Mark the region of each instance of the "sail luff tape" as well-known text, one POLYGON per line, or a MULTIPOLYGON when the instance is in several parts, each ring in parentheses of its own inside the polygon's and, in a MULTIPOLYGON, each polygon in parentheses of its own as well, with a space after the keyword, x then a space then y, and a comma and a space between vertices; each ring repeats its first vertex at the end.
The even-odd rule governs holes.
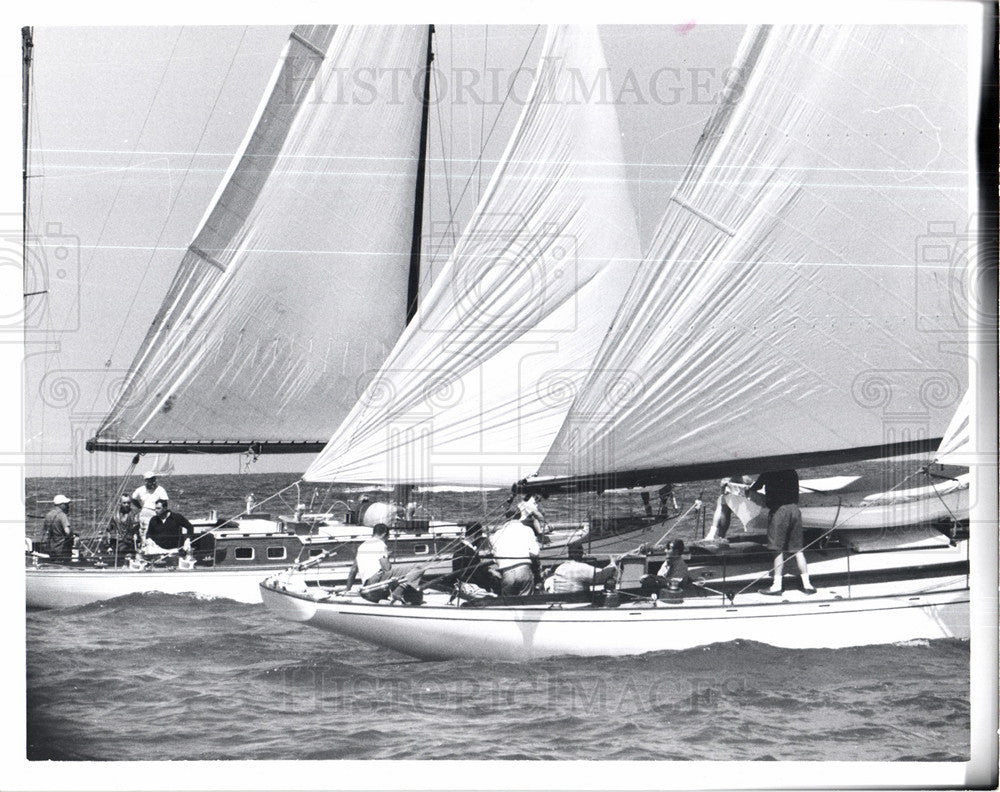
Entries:
POLYGON ((225 272, 225 266, 220 262, 206 253, 206 252, 194 245, 189 246, 189 250, 204 261, 218 268, 220 271, 225 272))
POLYGON ((719 221, 688 203, 675 194, 671 196, 670 200, 689 211, 693 214, 714 226, 724 233, 731 237, 735 237, 735 231, 725 224, 719 221))
POLYGON ((301 44, 321 59, 325 58, 325 52, 294 31, 290 34, 290 38, 301 44))

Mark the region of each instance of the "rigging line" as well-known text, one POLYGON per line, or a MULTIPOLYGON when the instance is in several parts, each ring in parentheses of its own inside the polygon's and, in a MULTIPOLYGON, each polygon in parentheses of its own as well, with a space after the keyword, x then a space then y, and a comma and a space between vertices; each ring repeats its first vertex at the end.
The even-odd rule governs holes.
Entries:
MULTIPOLYGON (((202 534, 200 534, 191 541, 192 545, 206 536, 213 534, 229 524, 235 524, 240 517, 253 515, 249 512, 243 511, 229 518, 202 534)), ((262 506, 270 501, 281 497, 284 493, 293 488, 302 481, 299 479, 285 486, 263 500, 255 503, 254 508, 262 506)))
MULTIPOLYGON (((480 143, 480 152, 482 152, 484 144, 483 139, 485 127, 485 110, 486 102, 484 93, 484 98, 481 104, 480 143)), ((484 82, 487 74, 488 33, 488 24, 484 29, 483 68, 484 82)), ((481 199, 482 192, 481 188, 482 176, 482 172, 481 153, 478 165, 477 204, 481 199)))
MULTIPOLYGON (((132 152, 129 157, 130 163, 139 145, 168 72, 172 63, 185 28, 182 26, 178 32, 167 59, 139 130, 136 136, 136 142, 132 152)), ((115 193, 110 202, 91 254, 80 275, 80 284, 85 281, 97 255, 112 213, 124 186, 127 170, 124 170, 115 193)), ((104 389, 103 384, 101 388, 96 389, 90 408, 90 412, 94 412, 97 401, 104 389)))
MULTIPOLYGON (((426 573, 433 564, 439 561, 443 561, 446 554, 453 554, 458 547, 464 542, 464 535, 453 539, 447 542, 431 556, 425 559, 422 563, 408 564, 407 566, 409 570, 418 571, 422 574, 426 573)), ((368 591, 383 585, 388 581, 380 581, 379 583, 368 586, 362 586, 362 591, 368 591)))
MULTIPOLYGON (((486 138, 486 144, 490 141, 509 98, 513 90, 515 80, 511 80, 506 94, 500 108, 495 117, 489 133, 486 138)), ((480 167, 484 151, 481 149, 475 162, 473 170, 469 175, 458 198, 457 204, 461 204, 462 199, 467 191, 476 172, 476 168, 480 167)), ((531 49, 541 25, 537 25, 527 46, 518 67, 514 73, 515 75, 519 73, 531 49)))
MULTIPOLYGON (((144 118, 137 134, 135 146, 129 156, 129 162, 134 157, 138 148, 140 141, 148 123, 158 96, 162 88, 185 28, 181 27, 171 49, 144 118)), ((123 177, 120 181, 114 196, 109 204, 108 212, 106 214, 91 255, 81 274, 81 283, 85 280, 94 261, 113 209, 118 200, 123 187, 126 168, 123 172, 123 177)))
MULTIPOLYGON (((925 468, 923 472, 927 475, 935 494, 950 516, 953 525, 957 526, 959 520, 951 508, 944 499, 938 488, 937 484, 933 480, 933 474, 930 473, 929 468, 925 468)), ((953 481, 957 481, 957 479, 950 479, 953 481)))
MULTIPOLYGON (((109 527, 115 509, 127 487, 127 479, 133 475, 139 459, 134 456, 132 461, 115 486, 114 494, 110 500, 106 501, 100 516, 96 517, 94 522, 90 527, 90 531, 85 534, 81 532, 79 536, 84 547, 93 555, 97 555, 105 528, 109 527)), ((93 490, 93 498, 97 499, 96 483, 93 490)))
MULTIPOLYGON (((857 512, 832 526, 817 537, 813 541, 803 545, 801 553, 817 544, 836 530, 840 529, 846 524, 869 508, 878 504, 872 503, 866 503, 857 512)), ((731 600, 736 596, 759 584, 761 580, 772 574, 773 570, 769 569, 764 571, 756 577, 748 582, 746 586, 733 593, 731 600)), ((922 468, 915 471, 888 489, 887 493, 897 489, 924 470, 922 468)))
MULTIPOLYGON (((194 153, 188 163, 190 166, 205 137, 236 60, 240 53, 248 29, 245 25, 238 41, 224 75, 219 82, 219 89, 213 101, 206 121, 194 147, 194 153)), ((182 192, 190 171, 188 169, 182 178, 166 216, 145 264, 142 275, 139 281, 140 286, 147 276, 157 249, 182 192)), ((133 295, 123 319, 119 330, 115 335, 115 343, 107 359, 113 359, 124 333, 125 327, 142 290, 138 288, 133 295)))
MULTIPOLYGON (((427 571, 435 562, 443 560, 446 553, 452 553, 464 542, 464 537, 457 537, 447 543, 432 556, 428 557, 423 563, 413 565, 410 569, 419 570, 423 573, 427 571)), ((509 505, 495 507, 498 515, 502 515, 509 507, 509 505)), ((496 524, 500 525, 500 517, 496 517, 496 524)), ((493 520, 487 519, 486 522, 493 524, 493 520)), ((382 585, 384 581, 374 585, 382 585)))
MULTIPOLYGON (((438 83, 435 79, 434 83, 439 135, 441 150, 441 158, 448 209, 448 222, 442 236, 451 235, 451 244, 446 248, 449 252, 453 250, 457 241, 454 222, 455 208, 453 204, 449 170, 448 165, 451 153, 446 150, 444 135, 444 125, 441 110, 441 98, 439 92, 438 83)), ((436 247, 430 253, 432 265, 437 259, 439 252, 436 247)), ((453 102, 449 106, 450 113, 453 117, 453 102)), ((433 201, 429 201, 430 212, 433 210, 433 201)), ((448 129, 453 129, 453 119, 451 125, 448 129)), ((433 186, 433 179, 428 183, 433 186)), ((431 223, 432 232, 435 226, 431 223)))

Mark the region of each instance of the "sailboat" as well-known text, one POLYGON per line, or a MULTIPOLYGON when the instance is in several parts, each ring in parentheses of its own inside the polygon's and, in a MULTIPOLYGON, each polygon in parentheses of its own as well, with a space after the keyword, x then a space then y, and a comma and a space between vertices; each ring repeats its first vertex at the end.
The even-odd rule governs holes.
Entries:
MULTIPOLYGON (((88 451, 137 453, 126 476, 137 468, 141 454, 198 453, 297 453, 321 451, 330 432, 349 412, 418 307, 433 28, 425 26, 298 26, 292 31, 247 134, 185 254, 112 409, 87 445, 88 451), (351 102, 337 96, 338 74, 352 74, 375 62, 388 74, 424 74, 423 91, 381 91, 374 101, 351 102)), ((377 522, 388 522, 397 563, 438 564, 432 571, 450 572, 450 557, 465 526, 423 515, 383 502, 367 505, 367 514, 340 498, 311 511, 297 498, 287 514, 274 514, 262 503, 231 519, 192 520, 202 537, 186 566, 174 556, 127 563, 88 552, 60 565, 34 547, 27 555, 27 604, 32 607, 67 607, 142 591, 191 592, 259 603, 259 581, 271 570, 308 561, 309 574, 326 584, 345 582, 356 549, 377 522)), ((589 531, 585 523, 553 524, 546 552, 553 555, 589 531)))
MULTIPOLYGON (((708 122, 652 242, 629 272, 625 292, 610 293, 600 276, 617 266, 616 255, 599 250, 605 230, 588 237, 589 217, 577 237, 573 224, 591 203, 619 234, 628 222, 600 203, 611 194, 617 150, 608 106, 561 101, 568 76, 599 65, 601 45, 595 30, 550 30, 530 98, 480 213, 518 216, 518 226, 494 231, 492 252, 521 251, 523 237, 547 239, 564 231, 577 240, 581 274, 554 300, 586 317, 614 302, 614 312, 533 369, 532 348, 518 344, 559 310, 536 302, 527 284, 537 258, 522 255, 490 283, 491 303, 460 291, 423 303, 418 327, 405 330, 368 390, 393 392, 392 405, 358 404, 303 477, 310 481, 393 478, 432 483, 503 470, 522 494, 602 490, 935 453, 969 379, 966 318, 951 310, 953 296, 935 264, 913 259, 913 242, 932 220, 970 208, 968 134, 943 96, 964 95, 965 82, 937 47, 905 27, 752 27, 743 38, 733 71, 744 78, 727 90, 708 122), (529 452, 514 460, 497 457, 504 433, 528 439, 529 452), (556 406, 539 383, 558 369, 570 393, 556 406), (588 154, 589 181, 573 170, 585 157, 573 148, 577 131, 598 144, 588 154), (422 397, 435 382, 442 396, 435 405, 422 397), (450 394, 475 394, 475 412, 450 394), (513 476, 512 460, 535 469, 513 476), (591 128, 603 124, 609 133, 603 140, 591 128), (489 381, 488 397, 474 388, 489 381)), ((652 560, 641 552, 619 560, 619 590, 470 600, 456 591, 426 592, 421 606, 366 602, 353 591, 309 589, 289 571, 261 584, 264 603, 281 617, 422 658, 471 657, 520 660, 556 655, 625 655, 742 639, 786 647, 835 647, 970 635, 968 536, 956 522, 948 533, 922 526, 923 538, 883 531, 880 543, 860 547, 839 543, 832 531, 808 547, 815 592, 788 587, 780 598, 760 594, 774 555, 758 544, 756 556, 701 548, 690 556, 695 583, 678 596, 662 596, 641 586, 652 560)), ((450 262, 450 282, 483 281, 475 234, 458 244, 450 262)), ((549 259, 538 278, 559 270, 549 259)))
MULTIPOLYGON (((246 136, 184 256, 111 411, 87 446, 88 450, 137 453, 299 453, 322 448, 322 439, 351 406, 358 388, 375 371, 417 306, 432 31, 427 27, 298 26, 292 30, 246 136), (333 74, 373 62, 425 76, 424 95, 407 91, 399 101, 344 102, 327 95, 333 74)), ((266 571, 321 554, 343 558, 371 532, 343 502, 314 515, 300 510, 284 519, 259 508, 232 521, 213 518, 193 522, 204 535, 195 564, 120 563, 121 559, 80 558, 70 565, 52 565, 44 553, 30 552, 26 585, 28 606, 59 608, 140 591, 195 592, 259 603, 257 584, 266 571)), ((401 530, 401 549, 450 541, 462 527, 420 521, 421 537, 401 530)))

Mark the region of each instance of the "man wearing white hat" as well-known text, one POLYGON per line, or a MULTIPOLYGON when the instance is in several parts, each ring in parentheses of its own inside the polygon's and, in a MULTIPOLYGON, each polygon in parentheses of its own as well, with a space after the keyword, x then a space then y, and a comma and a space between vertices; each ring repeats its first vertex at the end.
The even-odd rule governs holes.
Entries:
POLYGON ((57 494, 53 500, 54 507, 45 515, 43 525, 46 540, 52 560, 66 561, 71 558, 75 538, 70 528, 68 516, 69 505, 72 501, 63 494, 57 494))
POLYGON ((155 504, 157 500, 169 500, 166 490, 157 484, 155 471, 147 471, 144 475, 144 484, 136 489, 131 496, 132 502, 140 509, 139 516, 139 522, 141 533, 141 537, 144 541, 150 520, 155 514, 155 504))

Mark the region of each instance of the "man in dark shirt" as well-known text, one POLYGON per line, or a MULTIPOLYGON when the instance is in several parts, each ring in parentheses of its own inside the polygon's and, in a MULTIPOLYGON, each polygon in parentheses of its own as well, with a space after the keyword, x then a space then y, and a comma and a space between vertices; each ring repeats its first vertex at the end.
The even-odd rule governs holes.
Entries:
POLYGON ((466 525, 464 534, 452 557, 452 570, 457 581, 473 584, 487 591, 499 594, 500 582, 500 575, 494 572, 496 566, 491 559, 484 558, 482 552, 485 542, 481 523, 474 522, 466 525))
POLYGON ((146 535, 146 540, 151 540, 159 547, 165 550, 190 547, 189 542, 194 539, 195 532, 193 527, 187 519, 178 513, 170 511, 167 500, 161 499, 156 501, 154 509, 155 513, 150 520, 146 535))
POLYGON ((769 595, 781 595, 783 588, 784 552, 794 553, 800 573, 803 591, 808 594, 816 593, 810 582, 806 560, 803 551, 803 534, 801 513, 798 505, 799 495, 799 477, 795 470, 764 472, 749 489, 754 492, 764 488, 765 503, 769 510, 768 537, 768 547, 776 552, 773 564, 773 577, 771 587, 760 592, 769 595))

